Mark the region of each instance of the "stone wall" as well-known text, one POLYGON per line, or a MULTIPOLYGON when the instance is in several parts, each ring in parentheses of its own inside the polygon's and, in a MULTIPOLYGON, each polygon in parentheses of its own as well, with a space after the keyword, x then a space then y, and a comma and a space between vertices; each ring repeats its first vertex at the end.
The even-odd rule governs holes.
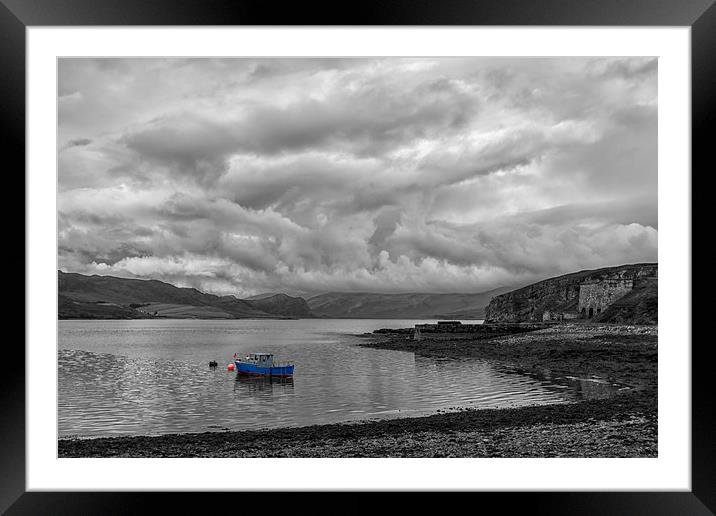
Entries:
POLYGON ((627 294, 633 289, 634 283, 632 279, 603 279, 603 280, 591 282, 586 282, 580 285, 578 308, 580 315, 584 318, 592 318, 599 314, 614 302, 627 294))
MULTIPOLYGON (((448 325, 432 324, 421 324, 415 325, 413 336, 413 340, 449 340, 470 339, 470 340, 491 338, 518 333, 543 329, 547 325, 538 324, 503 324, 499 325, 481 324, 465 324, 452 326, 448 325)), ((377 330, 373 333, 395 333, 389 330, 377 330)), ((401 329, 398 333, 402 333, 401 329)))
POLYGON ((553 321, 558 321, 578 319, 580 315, 576 312, 555 312, 547 310, 542 315, 542 319, 544 322, 553 321))

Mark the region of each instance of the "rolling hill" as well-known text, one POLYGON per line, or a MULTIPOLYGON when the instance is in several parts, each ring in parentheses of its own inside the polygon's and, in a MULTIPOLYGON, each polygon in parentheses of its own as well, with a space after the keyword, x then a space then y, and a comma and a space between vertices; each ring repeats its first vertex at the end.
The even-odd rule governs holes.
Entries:
POLYGON ((257 300, 244 300, 231 296, 218 296, 201 292, 193 288, 182 288, 156 280, 127 279, 109 276, 87 275, 58 271, 58 315, 60 319, 119 319, 156 317, 175 318, 220 318, 224 319, 245 318, 311 317, 311 313, 304 299, 280 294, 257 300))
POLYGON ((421 293, 399 294, 349 293, 330 293, 313 296, 309 300, 280 293, 262 294, 245 299, 204 293, 194 288, 182 288, 157 280, 128 279, 110 276, 88 275, 58 271, 58 315, 60 319, 101 319, 164 318, 228 319, 243 318, 341 318, 484 319, 485 308, 492 297, 508 290, 504 288, 478 294, 435 294, 421 293))

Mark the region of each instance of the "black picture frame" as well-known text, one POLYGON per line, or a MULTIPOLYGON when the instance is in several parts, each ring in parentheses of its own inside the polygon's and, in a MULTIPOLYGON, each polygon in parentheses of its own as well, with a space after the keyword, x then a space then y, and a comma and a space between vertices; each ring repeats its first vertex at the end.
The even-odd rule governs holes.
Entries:
MULTIPOLYGON (((135 25, 492 25, 611 26, 691 26, 692 116, 692 182, 697 176, 693 170, 700 169, 702 178, 710 172, 706 167, 707 151, 712 146, 707 129, 714 124, 716 96, 716 9, 713 0, 419 0, 364 0, 351 4, 337 3, 262 2, 257 0, 33 0, 0 0, 0 84, 0 128, 5 155, 13 157, 5 171, 12 197, 23 203, 25 159, 25 29, 32 26, 135 25)), ((475 493, 481 503, 496 501, 508 512, 528 510, 538 514, 713 514, 716 510, 716 448, 713 394, 708 356, 709 338, 692 346, 692 492, 475 493)), ((3 358, 6 364, 0 394, 0 511, 9 514, 132 514, 148 510, 158 500, 164 513, 187 507, 187 493, 115 493, 25 492, 25 357, 18 339, 5 339, 3 358)), ((25 227, 16 222, 21 207, 5 202, 6 231, 15 243, 7 271, 25 270, 25 277, 33 272, 25 266, 25 227)), ((231 510, 230 494, 201 493, 212 498, 211 507, 231 510)), ((13 306, 19 305, 17 292, 25 292, 25 283, 13 285, 13 306)), ((693 204, 709 190, 692 188, 693 204)), ((7 274, 20 283, 19 274, 7 274)), ((692 257, 692 270, 699 270, 692 257)))

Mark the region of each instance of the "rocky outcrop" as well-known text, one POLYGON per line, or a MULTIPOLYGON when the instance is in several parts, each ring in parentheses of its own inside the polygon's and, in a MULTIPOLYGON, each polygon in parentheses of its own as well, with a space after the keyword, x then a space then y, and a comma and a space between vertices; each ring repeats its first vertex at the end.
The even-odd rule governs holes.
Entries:
POLYGON ((656 324, 656 285, 658 274, 658 263, 643 263, 626 265, 593 270, 582 271, 548 279, 492 298, 486 310, 486 321, 491 322, 514 322, 541 321, 545 312, 573 314, 576 318, 578 311, 580 284, 603 280, 632 280, 634 292, 628 294, 612 305, 614 307, 621 301, 618 314, 613 310, 607 310, 598 315, 594 320, 609 322, 628 322, 637 323, 632 319, 638 316, 639 324, 656 324), (631 307, 638 302, 642 308, 631 307))

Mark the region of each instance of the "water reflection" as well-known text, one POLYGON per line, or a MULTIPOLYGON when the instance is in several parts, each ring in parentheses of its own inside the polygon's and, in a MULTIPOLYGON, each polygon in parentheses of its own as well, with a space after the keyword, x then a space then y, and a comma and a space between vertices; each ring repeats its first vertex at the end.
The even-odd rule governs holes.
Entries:
POLYGON ((595 377, 585 378, 574 376, 558 374, 547 368, 535 370, 531 369, 529 370, 507 364, 500 364, 495 366, 499 370, 532 378, 539 381, 545 389, 555 392, 563 392, 568 391, 578 399, 601 399, 609 397, 614 394, 614 391, 628 389, 630 386, 609 381, 603 378, 595 377))
POLYGON ((125 321, 119 322, 61 321, 58 357, 58 423, 60 436, 75 435, 151 434, 225 429, 238 430, 333 423, 377 418, 421 415, 451 408, 495 408, 557 403, 607 395, 617 387, 591 378, 560 377, 548 371, 537 374, 484 361, 440 359, 419 356, 406 352, 355 347, 355 338, 337 333, 336 329, 358 334, 387 321, 318 321, 125 321), (278 358, 296 362, 296 375, 292 378, 245 377, 225 369, 235 352, 246 353, 258 350, 274 353, 278 358), (220 366, 211 370, 206 364, 216 359, 220 366))
POLYGON ((236 374, 233 391, 236 392, 257 393, 266 392, 273 393, 275 389, 280 390, 281 394, 294 394, 294 383, 293 378, 250 376, 236 374))

